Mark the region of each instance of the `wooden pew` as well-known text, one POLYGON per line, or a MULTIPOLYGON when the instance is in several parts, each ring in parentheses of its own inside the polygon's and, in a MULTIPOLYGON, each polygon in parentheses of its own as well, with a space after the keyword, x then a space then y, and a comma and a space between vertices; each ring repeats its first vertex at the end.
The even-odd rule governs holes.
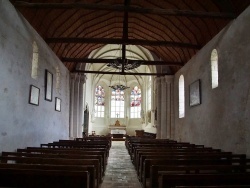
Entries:
POLYGON ((31 157, 48 158, 58 158, 75 159, 98 159, 100 165, 99 166, 99 170, 100 168, 102 172, 102 176, 104 176, 105 167, 102 161, 102 156, 100 155, 85 155, 77 154, 53 153, 33 153, 15 152, 2 152, 2 156, 9 156, 26 157, 31 157))
POLYGON ((60 165, 94 165, 96 170, 97 183, 99 186, 102 181, 102 178, 101 169, 99 169, 99 161, 96 159, 78 159, 52 158, 33 157, 12 157, 0 156, 0 159, 2 163, 16 163, 21 164, 19 163, 26 164, 38 164, 45 165, 43 164, 60 165))
POLYGON ((133 153, 133 148, 137 143, 137 145, 140 144, 153 143, 151 144, 166 143, 176 143, 178 142, 167 139, 153 139, 155 140, 149 139, 142 139, 134 141, 129 141, 125 142, 130 155, 133 153))
MULTIPOLYGON (((142 178, 143 164, 146 159, 157 159, 155 160, 162 159, 170 160, 173 159, 179 159, 187 160, 192 159, 196 160, 200 159, 219 160, 234 160, 245 161, 246 157, 247 156, 243 154, 219 153, 208 153, 202 154, 188 153, 180 155, 172 153, 166 153, 168 154, 162 153, 158 153, 157 155, 155 154, 149 154, 141 155, 140 162, 139 166, 138 164, 138 169, 139 179, 142 180, 142 178)), ((145 173, 146 179, 149 175, 149 171, 147 171, 146 175, 145 173)), ((147 167, 144 169, 148 169, 151 167, 147 167)))
POLYGON ((164 172, 159 172, 159 188, 168 188, 178 186, 203 186, 203 185, 207 186, 211 186, 216 185, 214 186, 221 185, 250 185, 250 173, 239 173, 235 174, 229 173, 207 174, 171 174, 164 172))
MULTIPOLYGON (((181 172, 182 174, 191 173, 204 173, 202 172, 217 174, 221 173, 223 176, 225 171, 229 174, 237 174, 236 177, 240 173, 245 175, 249 169, 248 160, 246 159, 246 155, 240 154, 233 154, 230 152, 222 152, 220 149, 206 148, 202 145, 196 145, 188 143, 178 143, 172 142, 167 140, 163 141, 155 139, 157 141, 151 140, 147 140, 131 138, 128 137, 125 142, 131 156, 133 162, 137 171, 139 178, 142 181, 143 187, 146 187, 147 178, 149 178, 150 187, 157 187, 158 173, 162 172, 161 173, 161 177, 164 181, 163 177, 173 173, 177 173, 181 172), (159 170, 167 170, 167 172, 163 172, 159 170)), ((167 187, 166 181, 162 187, 167 187)), ((236 185, 242 186, 240 183, 236 185)), ((213 185, 218 186, 217 183, 213 185)))
POLYGON ((203 158, 197 159, 173 159, 159 158, 157 159, 146 159, 144 160, 142 172, 140 172, 139 177, 141 177, 143 186, 144 185, 146 185, 146 178, 149 178, 150 174, 150 167, 153 165, 159 165, 178 166, 183 166, 202 165, 245 165, 250 162, 248 161, 250 160, 238 159, 226 159, 220 160, 222 159, 208 159, 210 158, 204 159, 203 158))
POLYGON ((158 175, 159 171, 165 171, 171 173, 177 173, 177 171, 180 175, 182 173, 185 174, 189 174, 212 173, 224 172, 231 173, 237 173, 242 172, 240 173, 249 172, 250 170, 250 165, 184 165, 180 166, 166 165, 153 165, 149 167, 151 168, 150 169, 149 186, 145 186, 147 185, 147 183, 144 178, 144 187, 154 188, 158 188, 158 180, 159 176, 158 175))
POLYGON ((111 136, 103 136, 105 137, 101 136, 89 136, 87 137, 80 138, 76 138, 73 140, 80 141, 95 141, 104 140, 108 141, 109 145, 109 150, 111 148, 112 144, 112 140, 111 136))
POLYGON ((5 187, 13 187, 38 188, 42 188, 46 187, 51 188, 64 188, 68 187, 75 188, 80 188, 84 187, 89 188, 89 172, 87 171, 72 171, 54 170, 50 170, 28 169, 14 169, 16 168, 10 169, 6 169, 0 168, 0 186, 5 187))
POLYGON ((175 148, 175 144, 150 144, 152 145, 136 146, 133 148, 133 152, 131 152, 131 155, 134 157, 136 154, 138 150, 151 149, 151 150, 154 149, 176 149, 183 150, 190 149, 202 151, 206 150, 205 151, 209 150, 210 152, 211 150, 218 151, 222 151, 218 149, 214 149, 210 147, 205 147, 198 145, 199 146, 193 145, 189 145, 189 146, 184 144, 182 148, 182 146, 178 144, 177 146, 176 144, 177 148, 176 146, 175 148))
POLYGON ((69 148, 48 148, 32 147, 28 147, 25 149, 17 149, 17 152, 35 153, 64 153, 73 154, 90 155, 101 155, 103 159, 103 164, 107 165, 107 154, 105 150, 102 150, 90 148, 85 149, 69 148))
POLYGON ((180 148, 157 147, 153 148, 151 147, 149 148, 141 148, 135 149, 135 151, 134 155, 132 159, 132 161, 136 166, 137 164, 135 163, 139 161, 139 154, 146 152, 151 152, 158 153, 162 152, 183 153, 189 152, 196 153, 208 153, 206 152, 213 153, 218 153, 222 151, 218 149, 206 148, 184 148, 180 149, 180 148))
POLYGON ((40 147, 51 148, 105 148, 107 152, 108 150, 108 146, 103 144, 95 145, 97 144, 81 143, 76 143, 60 142, 52 142, 54 143, 40 144, 40 147))
POLYGON ((111 145, 112 142, 108 140, 81 140, 83 141, 77 140, 78 141, 74 140, 60 140, 56 142, 52 142, 55 143, 66 143, 77 144, 81 144, 96 145, 105 145, 103 146, 107 147, 108 151, 110 149, 111 145))
POLYGON ((163 150, 165 149, 157 151, 138 151, 136 157, 134 164, 137 170, 139 169, 139 165, 140 167, 143 163, 144 158, 147 156, 180 156, 178 157, 185 156, 193 156, 193 155, 201 157, 205 156, 205 157, 209 156, 226 157, 239 157, 246 158, 246 155, 242 155, 238 156, 239 155, 234 155, 230 152, 212 152, 208 151, 200 152, 193 151, 187 150, 189 149, 180 152, 177 150, 163 150))
POLYGON ((151 147, 158 147, 175 148, 181 149, 192 148, 204 148, 204 146, 202 145, 198 145, 187 143, 142 143, 144 144, 140 143, 135 143, 137 144, 133 144, 132 148, 131 146, 131 151, 128 153, 134 153, 134 150, 139 148, 149 147, 153 148, 151 147))
POLYGON ((29 148, 29 147, 26 149, 17 149, 17 152, 22 153, 40 154, 50 154, 67 155, 77 155, 86 156, 86 158, 90 158, 88 157, 93 155, 97 156, 99 156, 101 157, 101 161, 100 166, 103 164, 102 168, 100 168, 102 176, 104 176, 107 163, 107 159, 105 155, 105 152, 101 151, 84 151, 80 149, 61 148, 29 148))
MULTIPOLYGON (((76 165, 53 165, 43 164, 45 165, 37 164, 10 164, 0 163, 0 170, 1 168, 3 172, 3 169, 28 169, 33 170, 31 169, 40 170, 52 170, 65 171, 69 172, 71 171, 75 172, 77 171, 81 172, 88 171, 89 173, 89 187, 92 188, 98 188, 97 182, 95 183, 96 170, 95 169, 94 165, 76 165)), ((44 187, 48 187, 51 185, 48 185, 44 187)), ((2 180, 0 176, 0 183, 1 181, 2 180)), ((12 184, 8 185, 11 186, 11 185, 12 184)), ((5 179, 4 181, 6 181, 5 179)))
POLYGON ((107 145, 103 145, 105 144, 101 145, 101 144, 97 145, 92 143, 92 144, 87 143, 65 142, 52 142, 54 143, 43 144, 42 143, 40 147, 45 148, 67 148, 78 149, 82 149, 89 148, 99 150, 105 150, 107 158, 109 155, 109 146, 107 145))
POLYGON ((239 185, 221 185, 207 186, 175 186, 175 188, 250 188, 250 185, 241 185, 237 184, 239 185))

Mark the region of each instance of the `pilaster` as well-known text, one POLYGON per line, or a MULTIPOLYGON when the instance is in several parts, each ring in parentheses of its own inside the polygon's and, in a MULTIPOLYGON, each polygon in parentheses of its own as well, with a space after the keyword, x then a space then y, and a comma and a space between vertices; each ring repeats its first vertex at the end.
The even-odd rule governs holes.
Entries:
POLYGON ((173 134, 174 124, 174 92, 173 94, 174 88, 174 77, 170 75, 166 76, 165 75, 166 89, 166 122, 167 133, 166 138, 168 138, 168 139, 172 138, 171 134, 173 134))
POLYGON ((167 99, 166 95, 167 91, 167 84, 165 80, 165 77, 161 77, 161 138, 166 139, 167 137, 167 122, 166 124, 167 120, 167 99))
POLYGON ((156 78, 156 85, 157 91, 156 96, 157 94, 157 99, 156 104, 157 102, 156 108, 156 112, 155 112, 157 117, 156 124, 157 129, 156 133, 157 138, 161 138, 161 77, 157 77, 159 78, 156 78))
POLYGON ((83 121, 84 105, 84 95, 83 91, 85 82, 85 75, 79 75, 79 98, 78 119, 79 117, 78 122, 77 133, 77 137, 82 137, 83 127, 83 121))

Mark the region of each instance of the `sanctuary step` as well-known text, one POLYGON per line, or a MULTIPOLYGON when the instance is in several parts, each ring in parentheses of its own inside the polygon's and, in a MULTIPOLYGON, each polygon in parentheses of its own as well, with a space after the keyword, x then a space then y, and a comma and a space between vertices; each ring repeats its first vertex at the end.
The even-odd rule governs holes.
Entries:
POLYGON ((112 141, 125 141, 127 139, 124 137, 122 138, 112 138, 112 141))

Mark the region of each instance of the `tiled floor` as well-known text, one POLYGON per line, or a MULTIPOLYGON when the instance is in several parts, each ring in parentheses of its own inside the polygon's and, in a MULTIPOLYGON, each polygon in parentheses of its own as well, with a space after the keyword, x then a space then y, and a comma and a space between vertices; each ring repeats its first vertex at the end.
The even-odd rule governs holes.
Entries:
POLYGON ((109 158, 108 159, 108 164, 106 168, 104 179, 102 185, 101 183, 101 188, 141 188, 141 186, 139 180, 137 179, 137 175, 133 165, 130 159, 130 157, 125 146, 125 145, 124 141, 112 141, 112 146, 110 150, 109 158))

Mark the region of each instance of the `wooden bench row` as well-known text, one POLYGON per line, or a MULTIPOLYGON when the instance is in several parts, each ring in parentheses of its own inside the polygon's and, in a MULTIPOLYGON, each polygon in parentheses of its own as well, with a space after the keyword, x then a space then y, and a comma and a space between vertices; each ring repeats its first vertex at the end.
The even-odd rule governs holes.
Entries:
POLYGON ((17 149, 16 152, 2 152, 0 159, 1 160, 0 167, 0 186, 5 187, 76 187, 98 188, 99 187, 105 172, 105 168, 107 163, 108 151, 111 144, 105 141, 101 146, 99 140, 94 140, 83 141, 74 141, 60 140, 56 142, 61 146, 59 147, 45 147, 43 144, 42 147, 28 147, 24 149, 17 149), (85 147, 78 147, 80 142, 84 145, 90 144, 93 148, 85 147))
POLYGON ((149 188, 184 186, 226 186, 245 187, 250 185, 250 160, 246 159, 246 155, 242 154, 234 154, 230 152, 224 152, 218 149, 209 148, 202 145, 193 145, 195 144, 177 142, 165 139, 155 139, 131 138, 127 137, 125 144, 131 156, 132 161, 138 174, 138 179, 141 181, 143 188, 149 188))

